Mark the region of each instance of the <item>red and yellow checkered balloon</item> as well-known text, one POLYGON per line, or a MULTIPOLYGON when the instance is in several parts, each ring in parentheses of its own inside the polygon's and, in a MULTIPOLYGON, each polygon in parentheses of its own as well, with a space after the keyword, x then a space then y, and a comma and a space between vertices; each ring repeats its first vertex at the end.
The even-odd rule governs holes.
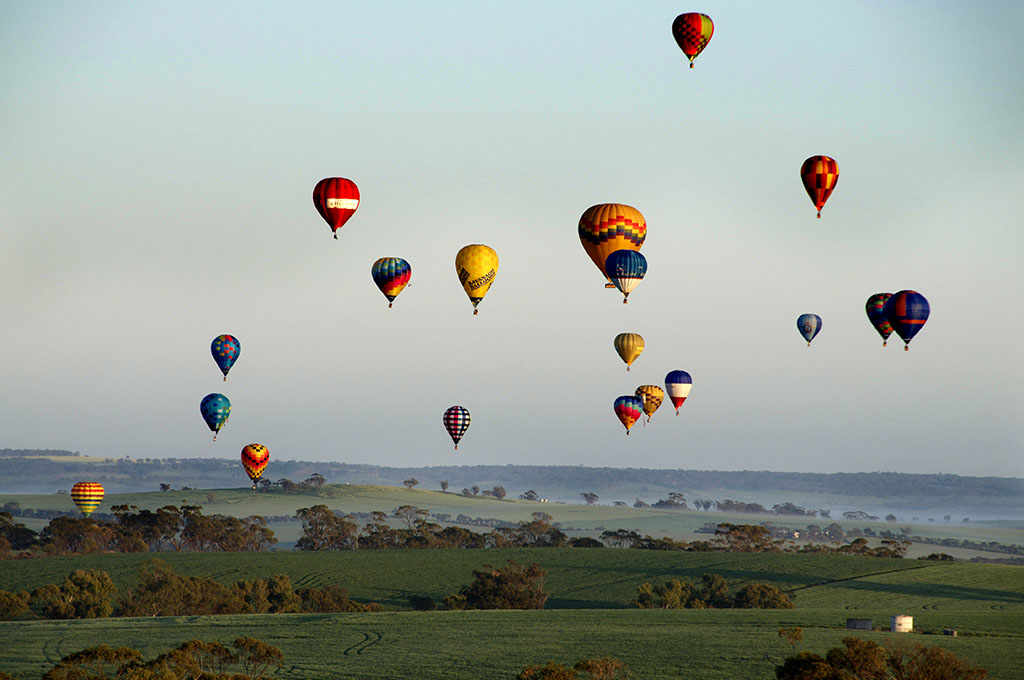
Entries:
POLYGON ((673 35, 679 47, 689 59, 691 70, 694 66, 694 59, 705 49, 713 34, 714 30, 713 22, 707 15, 700 13, 685 13, 676 17, 672 26, 673 35))
POLYGON ((804 187, 817 210, 817 217, 821 218, 821 210, 829 198, 837 183, 839 174, 837 162, 828 156, 819 155, 811 157, 804 161, 800 173, 804 187))

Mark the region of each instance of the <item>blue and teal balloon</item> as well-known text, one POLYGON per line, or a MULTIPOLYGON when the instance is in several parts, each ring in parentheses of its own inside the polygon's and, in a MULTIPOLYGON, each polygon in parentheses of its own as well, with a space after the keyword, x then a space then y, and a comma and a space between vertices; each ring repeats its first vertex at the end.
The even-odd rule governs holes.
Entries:
POLYGON ((624 296, 623 304, 628 303, 628 296, 633 289, 645 276, 647 269, 646 257, 637 251, 625 249, 621 249, 613 252, 608 256, 605 262, 605 272, 612 284, 622 292, 624 296))
POLYGON ((374 282, 389 301, 390 309, 394 300, 407 285, 411 277, 411 267, 407 261, 401 258, 387 257, 376 260, 372 266, 371 273, 374 282))
POLYGON ((918 292, 911 290, 904 290, 892 295, 884 304, 883 313, 894 331, 905 343, 905 350, 909 350, 909 343, 923 327, 930 314, 930 306, 926 298, 918 292))
POLYGON ((214 359, 224 376, 226 382, 228 373, 240 354, 240 343, 233 335, 223 334, 216 337, 211 344, 211 352, 214 359))
POLYGON ((801 314, 797 320, 797 327, 801 334, 807 342, 809 348, 812 341, 820 331, 822 326, 822 321, 821 317, 815 314, 801 314))
POLYGON ((231 408, 230 400, 222 394, 218 393, 212 393, 205 396, 202 400, 200 406, 200 411, 203 418, 210 430, 214 432, 214 442, 220 430, 226 423, 230 414, 231 408))

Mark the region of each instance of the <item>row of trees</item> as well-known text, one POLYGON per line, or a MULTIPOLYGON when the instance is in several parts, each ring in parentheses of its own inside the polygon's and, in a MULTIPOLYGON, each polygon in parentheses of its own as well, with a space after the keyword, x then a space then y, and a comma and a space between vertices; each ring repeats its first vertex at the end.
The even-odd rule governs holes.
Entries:
POLYGON ((244 518, 222 515, 203 515, 201 506, 184 505, 180 507, 169 505, 153 511, 126 505, 112 507, 115 520, 109 521, 88 517, 55 517, 38 534, 13 520, 9 513, 0 513, 0 558, 8 557, 11 552, 40 548, 47 554, 66 554, 112 552, 146 552, 167 550, 208 552, 213 551, 263 551, 278 542, 264 517, 254 516, 244 518))
POLYGON ((733 596, 724 577, 713 573, 704 573, 701 586, 683 579, 671 579, 661 584, 642 583, 637 589, 637 597, 630 603, 639 608, 650 609, 656 608, 675 609, 734 608, 754 609, 789 609, 795 606, 789 595, 778 588, 769 584, 753 583, 746 585, 733 596))
POLYGON ((100 570, 73 570, 61 584, 48 584, 29 592, 0 591, 0 621, 27 617, 54 619, 104 618, 112 616, 186 616, 232 614, 294 613, 298 612, 321 613, 380 611, 380 604, 352 602, 346 590, 337 586, 293 589, 288 575, 276 575, 269 579, 242 580, 227 588, 211 579, 177 574, 164 560, 154 559, 143 562, 138 569, 138 586, 120 595, 110 575, 100 570))
POLYGON ((892 642, 883 647, 872 640, 850 637, 842 640, 843 646, 830 649, 825 656, 805 651, 786 658, 775 670, 777 680, 983 680, 987 677, 987 669, 974 665, 939 647, 925 647, 920 644, 909 645, 892 642))
MULTIPOLYGON (((100 645, 69 654, 43 675, 43 680, 111 680, 125 678, 136 680, 256 680, 272 678, 267 674, 281 669, 284 656, 281 650, 258 639, 249 637, 238 637, 232 642, 231 649, 218 642, 207 642, 197 639, 187 641, 175 648, 146 662, 140 651, 127 647, 114 648, 107 645, 100 645)), ((14 680, 13 676, 0 672, 0 680, 14 680)))

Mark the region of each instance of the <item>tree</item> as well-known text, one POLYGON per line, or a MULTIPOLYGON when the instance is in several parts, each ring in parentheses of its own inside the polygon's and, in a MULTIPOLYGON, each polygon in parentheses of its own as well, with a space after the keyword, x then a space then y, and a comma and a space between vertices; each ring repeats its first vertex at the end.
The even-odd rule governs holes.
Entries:
POLYGON ((777 543, 771 537, 769 529, 765 526, 755 525, 736 525, 728 523, 723 523, 718 525, 715 531, 716 543, 729 552, 763 552, 778 551, 777 543))
POLYGON ((449 486, 449 482, 446 480, 441 480, 440 485, 442 492, 446 492, 449 486))
POLYGON ((317 489, 323 487, 326 482, 326 478, 320 473, 312 473, 310 477, 306 479, 303 483, 310 488, 317 489))
POLYGON ((898 521, 898 517, 894 514, 890 513, 885 516, 885 521, 890 522, 894 522, 898 521))
POLYGON ((785 639, 790 644, 792 652, 795 654, 795 648, 798 642, 801 642, 803 638, 803 631, 801 626, 794 626, 792 627, 779 627, 778 632, 778 636, 785 639))
POLYGON ((474 496, 479 494, 480 492, 480 487, 477 485, 472 485, 474 486, 470 487, 471 491, 474 496))
POLYGON ((356 549, 358 545, 358 529, 354 523, 345 518, 339 518, 328 506, 320 504, 309 508, 301 508, 296 512, 296 516, 302 523, 303 535, 296 544, 297 549, 305 551, 326 550, 356 549))
POLYGON ((519 495, 519 499, 530 501, 536 501, 540 499, 536 491, 531 489, 519 495))
POLYGON ((108 677, 113 678, 121 676, 120 669, 130 664, 137 665, 143 660, 139 651, 127 647, 113 648, 104 644, 70 654, 62 658, 59 663, 43 675, 43 680, 101 680, 108 677))
POLYGON ((403 483, 406 487, 406 488, 411 490, 414 487, 419 484, 419 480, 413 478, 409 478, 405 480, 404 479, 403 483))
POLYGON ((491 494, 499 500, 501 500, 507 495, 506 489, 502 486, 495 486, 492 491, 491 494))
POLYGON ((522 566, 510 559, 501 570, 485 564, 483 571, 473 570, 474 580, 468 585, 461 588, 458 594, 448 595, 445 599, 445 605, 450 609, 543 609, 549 595, 543 589, 546 572, 535 563, 528 566, 522 566))
POLYGON ((784 609, 795 608, 794 604, 787 594, 775 586, 765 584, 754 583, 744 586, 737 594, 734 601, 735 608, 784 609))
POLYGON ((429 515, 429 510, 420 509, 412 505, 403 505, 393 510, 393 517, 401 520, 406 523, 407 528, 411 532, 418 523, 423 524, 429 515))
POLYGON ((161 492, 166 492, 171 490, 171 485, 167 483, 162 483, 158 486, 161 492))
POLYGON ((0 590, 0 621, 7 621, 12 620, 28 612, 29 610, 29 594, 25 592, 13 592, 0 590))
POLYGON ((906 645, 889 643, 884 649, 871 639, 843 638, 843 646, 830 649, 825 657, 809 652, 802 652, 785 659, 782 665, 775 667, 776 680, 985 680, 988 671, 981 667, 974 666, 940 647, 924 647, 920 644, 906 645))
POLYGON ((583 492, 580 494, 588 505, 593 505, 598 501, 599 497, 598 495, 592 492, 583 492))
POLYGON ((44 586, 33 591, 29 601, 31 608, 42 616, 49 619, 92 618, 104 618, 110 616, 113 611, 112 597, 116 592, 116 587, 108 574, 100 570, 87 570, 77 569, 72 571, 60 586, 52 585, 44 586))
POLYGON ((734 606, 733 598, 730 594, 728 584, 724 577, 719 574, 711 573, 706 573, 702 575, 703 588, 702 599, 707 602, 709 607, 716 608, 730 608, 734 606))

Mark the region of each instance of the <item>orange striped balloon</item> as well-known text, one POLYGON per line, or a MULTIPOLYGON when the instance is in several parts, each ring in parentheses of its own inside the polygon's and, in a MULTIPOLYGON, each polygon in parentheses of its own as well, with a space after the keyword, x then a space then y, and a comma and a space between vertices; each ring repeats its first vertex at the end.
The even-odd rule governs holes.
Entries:
POLYGON ((100 483, 92 482, 80 482, 73 485, 71 492, 71 498, 75 504, 85 517, 87 517, 98 508, 104 497, 104 488, 100 483))
POLYGON ((803 162, 800 173, 804 187, 817 210, 817 217, 821 218, 821 210, 829 198, 837 183, 839 174, 837 162, 828 156, 812 156, 803 162))

